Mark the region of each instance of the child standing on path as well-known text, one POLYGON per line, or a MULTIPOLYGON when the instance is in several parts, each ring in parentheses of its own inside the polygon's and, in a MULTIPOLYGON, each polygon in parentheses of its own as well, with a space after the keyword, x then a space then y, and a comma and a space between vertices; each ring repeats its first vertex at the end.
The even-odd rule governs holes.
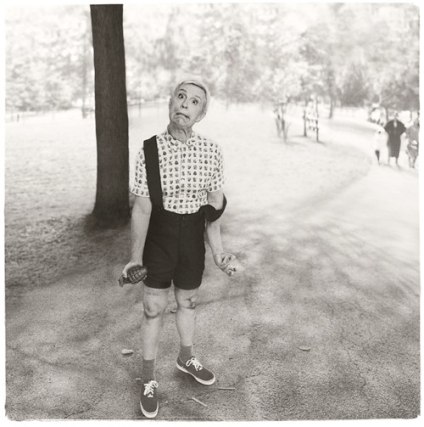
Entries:
POLYGON ((134 181, 131 191, 136 196, 131 219, 131 259, 122 272, 125 278, 131 267, 144 265, 147 269, 147 277, 144 284, 143 352, 142 378, 143 384, 140 399, 141 412, 148 418, 156 417, 159 407, 157 394, 158 384, 155 373, 156 361, 164 315, 168 302, 168 293, 172 282, 177 303, 176 324, 180 339, 180 351, 176 360, 176 368, 190 376, 205 386, 215 383, 215 375, 194 356, 195 309, 205 263, 205 234, 212 251, 216 265, 230 276, 236 271, 231 261, 236 257, 224 251, 221 240, 220 217, 225 208, 226 200, 223 193, 223 158, 221 148, 214 142, 192 131, 192 127, 206 115, 210 93, 202 82, 195 80, 185 80, 178 85, 172 95, 169 105, 169 124, 165 131, 145 141, 144 146, 138 153, 134 181))
POLYGON ((378 124, 376 130, 374 134, 373 143, 374 151, 377 161, 378 165, 380 165, 380 159, 382 154, 382 150, 385 145, 387 141, 387 135, 384 129, 381 125, 378 124))
POLYGON ((406 134, 408 142, 406 150, 406 155, 407 153, 410 168, 415 168, 415 164, 419 153, 419 118, 417 117, 414 121, 412 125, 407 129, 406 134))

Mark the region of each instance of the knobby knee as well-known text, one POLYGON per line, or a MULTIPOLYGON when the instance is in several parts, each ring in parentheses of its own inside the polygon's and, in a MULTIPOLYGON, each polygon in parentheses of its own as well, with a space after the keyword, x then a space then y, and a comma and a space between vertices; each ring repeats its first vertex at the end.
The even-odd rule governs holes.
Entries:
POLYGON ((192 296, 185 298, 183 298, 177 301, 179 307, 185 309, 189 309, 194 310, 196 307, 197 299, 197 295, 192 295, 192 296))
POLYGON ((166 306, 157 302, 148 301, 144 301, 144 316, 148 319, 153 319, 161 316, 165 310, 166 306))

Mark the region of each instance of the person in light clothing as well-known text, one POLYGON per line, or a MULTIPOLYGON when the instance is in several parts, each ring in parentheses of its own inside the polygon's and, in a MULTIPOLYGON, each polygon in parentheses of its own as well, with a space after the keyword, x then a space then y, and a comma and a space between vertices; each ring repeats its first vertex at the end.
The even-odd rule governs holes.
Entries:
POLYGON ((413 122, 411 126, 407 128, 406 132, 407 142, 406 153, 408 157, 409 168, 415 168, 416 161, 419 154, 419 116, 413 122))
POLYGON ((382 155, 382 151, 385 146, 387 143, 387 135, 384 129, 381 125, 377 125, 377 128, 374 134, 373 143, 374 153, 376 157, 378 165, 379 164, 380 166, 380 160, 382 155))

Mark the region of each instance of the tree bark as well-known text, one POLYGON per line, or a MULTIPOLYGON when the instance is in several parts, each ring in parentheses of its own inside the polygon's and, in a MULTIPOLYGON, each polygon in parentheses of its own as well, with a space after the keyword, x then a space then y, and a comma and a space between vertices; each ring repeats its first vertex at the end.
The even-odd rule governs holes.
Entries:
POLYGON ((126 223, 130 216, 128 184, 129 180, 128 120, 126 93, 125 68, 125 57, 123 31, 123 5, 91 5, 95 79, 95 109, 97 152, 97 182, 95 206, 92 214, 98 225, 112 227, 126 223))

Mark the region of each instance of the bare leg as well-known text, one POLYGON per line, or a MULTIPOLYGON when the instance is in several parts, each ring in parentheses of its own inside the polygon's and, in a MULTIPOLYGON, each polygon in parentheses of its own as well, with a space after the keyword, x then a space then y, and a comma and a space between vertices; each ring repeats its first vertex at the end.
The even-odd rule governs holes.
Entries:
POLYGON ((156 390, 159 384, 156 382, 155 369, 156 357, 158 350, 160 334, 163 323, 163 314, 167 305, 169 289, 158 289, 150 288, 144 285, 144 295, 143 299, 144 309, 144 315, 142 332, 143 346, 143 357, 142 376, 143 386, 141 387, 140 406, 142 413, 148 418, 152 418, 156 417, 159 408, 156 390))
POLYGON ((168 293, 169 289, 155 289, 144 286, 144 315, 142 335, 143 341, 143 358, 147 360, 155 359, 157 354, 161 330, 163 323, 163 314, 168 302, 168 293))
POLYGON ((176 320, 176 324, 182 346, 193 346, 195 324, 195 310, 198 293, 198 288, 193 290, 186 290, 175 288, 175 296, 177 304, 176 320))
POLYGON ((179 370, 192 376, 200 383, 204 385, 210 385, 214 383, 216 379, 214 373, 202 366, 193 353, 193 348, 195 324, 195 309, 198 293, 198 289, 190 290, 184 290, 175 288, 175 295, 178 306, 176 316, 177 329, 180 336, 180 351, 178 356, 176 365, 179 370))

